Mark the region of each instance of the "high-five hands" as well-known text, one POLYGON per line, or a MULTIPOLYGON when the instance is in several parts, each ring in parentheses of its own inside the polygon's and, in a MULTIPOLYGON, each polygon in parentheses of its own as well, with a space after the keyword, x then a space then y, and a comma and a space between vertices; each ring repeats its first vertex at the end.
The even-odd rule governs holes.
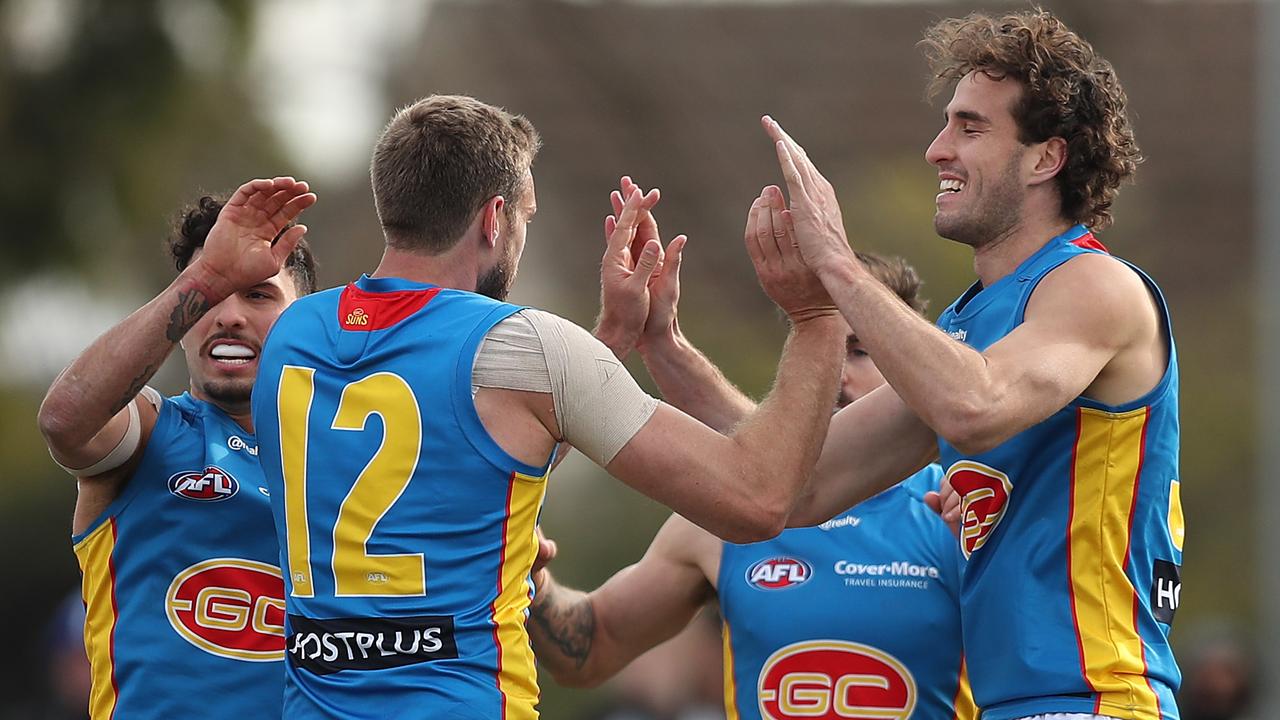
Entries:
POLYGON ((848 243, 839 206, 832 186, 819 172, 800 145, 786 133, 776 121, 767 115, 762 118, 762 125, 774 143, 778 159, 788 190, 794 236, 806 264, 820 275, 833 264, 851 263, 857 265, 855 256, 848 243))
POLYGON ((661 196, 656 188, 645 193, 627 177, 622 177, 619 190, 610 194, 614 212, 605 219, 606 249, 601 268, 601 313, 595 334, 620 357, 624 357, 648 336, 669 330, 674 325, 675 307, 678 298, 678 269, 686 237, 681 235, 673 239, 664 251, 652 211, 661 196))
POLYGON ((279 273, 285 262, 307 230, 304 225, 289 226, 302 212, 316 202, 317 196, 309 191, 308 184, 287 176, 271 179, 255 179, 240 186, 223 207, 216 222, 209 232, 201 253, 193 263, 205 269, 212 293, 224 297, 251 287, 279 273))
POLYGON ((750 208, 744 235, 744 243, 764 291, 788 316, 793 322, 801 322, 816 316, 836 314, 837 310, 828 293, 815 273, 802 257, 794 233, 792 212, 785 209, 782 191, 776 186, 771 185, 764 188, 750 208))

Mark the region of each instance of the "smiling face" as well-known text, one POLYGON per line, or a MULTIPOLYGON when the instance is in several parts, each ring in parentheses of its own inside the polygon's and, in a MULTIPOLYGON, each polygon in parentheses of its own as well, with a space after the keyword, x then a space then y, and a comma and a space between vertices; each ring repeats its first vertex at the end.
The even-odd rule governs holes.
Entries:
POLYGON ((258 366, 258 359, 265 337, 280 314, 297 296, 292 273, 285 271, 252 288, 230 296, 208 311, 185 335, 182 343, 191 380, 191 393, 197 398, 208 401, 232 415, 247 411, 258 366))
POLYGON ((953 98, 945 112, 945 125, 926 151, 926 160, 938 168, 940 191, 936 197, 935 230, 940 236, 978 248, 1008 232, 1020 222, 1028 190, 1027 178, 1023 174, 1031 148, 1020 140, 1013 110, 1022 93, 1021 83, 1011 78, 996 79, 976 70, 958 81, 953 98))

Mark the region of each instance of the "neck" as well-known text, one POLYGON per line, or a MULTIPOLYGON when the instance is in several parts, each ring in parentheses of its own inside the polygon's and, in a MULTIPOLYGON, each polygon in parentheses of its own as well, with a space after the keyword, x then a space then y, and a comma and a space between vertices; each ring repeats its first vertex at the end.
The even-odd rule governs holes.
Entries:
POLYGON ((474 262, 467 262, 458 255, 463 243, 459 242, 457 247, 439 255, 429 255, 387 247, 381 261, 370 277, 394 277, 421 283, 437 285, 441 287, 470 291, 474 291, 476 287, 477 274, 474 262))
POLYGON ((255 433, 250 402, 229 404, 213 400, 196 388, 193 384, 190 388, 190 392, 193 397, 216 407, 238 424, 242 429, 251 434, 255 433))
POLYGON ((1074 224, 1058 215, 1050 218, 1034 219, 1024 219, 976 248, 974 252, 974 269, 984 287, 990 286, 1013 271, 1052 238, 1064 232, 1074 224))

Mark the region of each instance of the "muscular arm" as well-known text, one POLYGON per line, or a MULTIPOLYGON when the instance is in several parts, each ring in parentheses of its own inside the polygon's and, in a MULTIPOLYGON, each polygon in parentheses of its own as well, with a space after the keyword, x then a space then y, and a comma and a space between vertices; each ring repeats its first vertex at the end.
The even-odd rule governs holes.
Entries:
POLYGON ((666 401, 718 431, 727 432, 755 410, 756 404, 729 381, 715 365, 680 333, 678 326, 673 326, 671 331, 659 339, 649 341, 639 348, 644 363, 666 401))
POLYGON ((1082 255, 1065 263, 1042 280, 1029 301, 1023 323, 983 353, 954 340, 907 309, 856 264, 833 263, 819 273, 845 317, 873 356, 888 382, 921 418, 964 453, 983 453, 1049 416, 1083 393, 1113 405, 1132 400, 1149 390, 1163 373, 1164 353, 1156 309, 1142 280, 1119 261, 1100 255, 1082 255), (1112 363, 1122 352, 1142 347, 1149 351, 1132 353, 1125 363, 1112 363))
MULTIPOLYGON (((128 423, 127 406, 155 373, 178 341, 207 311, 223 299, 210 286, 212 280, 201 263, 196 262, 180 275, 165 291, 98 338, 59 375, 50 388, 39 410, 38 422, 53 455, 63 465, 73 468, 88 467, 106 455, 124 436, 128 423)), ((139 403, 139 415, 144 436, 156 420, 155 410, 147 403, 139 403)))
POLYGON ((600 587, 589 594, 560 585, 547 574, 532 603, 528 627, 532 646, 540 664, 550 671, 558 684, 573 687, 592 687, 608 679, 641 654, 676 635, 692 619, 701 606, 715 595, 707 570, 719 565, 720 541, 679 516, 673 515, 658 533, 642 560, 616 574, 600 587))
POLYGON ((771 537, 780 532, 820 453, 830 419, 830 405, 838 382, 845 330, 838 317, 822 314, 794 325, 780 363, 774 388, 766 400, 726 437, 669 405, 661 405, 646 425, 628 442, 607 466, 610 473, 720 537, 735 542, 751 542, 771 537))
POLYGON ((763 125, 773 140, 789 190, 796 238, 806 263, 814 270, 881 371, 909 407, 955 447, 968 454, 983 453, 1049 416, 1083 393, 1110 405, 1136 399, 1160 382, 1168 357, 1158 312, 1144 281, 1126 266, 1109 256, 1088 254, 1072 258, 1040 281, 1027 306, 1023 324, 981 353, 954 340, 902 305, 858 263, 848 244, 834 190, 795 141, 767 116, 763 125))

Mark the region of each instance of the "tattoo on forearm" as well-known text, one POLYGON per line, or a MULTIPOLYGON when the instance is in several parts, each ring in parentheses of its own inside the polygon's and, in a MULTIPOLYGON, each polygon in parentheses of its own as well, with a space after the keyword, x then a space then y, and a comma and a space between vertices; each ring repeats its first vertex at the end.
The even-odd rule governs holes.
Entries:
POLYGON ((576 668, 582 669, 590 653, 596 626, 596 620, 593 607, 589 599, 583 596, 578 602, 546 602, 532 610, 531 617, 544 635, 552 641, 563 655, 573 661, 576 668))
POLYGON ((128 388, 118 401, 112 406, 111 413, 113 415, 125 407, 128 403, 134 399, 159 368, 161 362, 157 362, 150 365, 141 372, 130 384, 128 388))
POLYGON ((179 299, 177 304, 171 312, 169 323, 166 329, 166 338, 171 342, 178 342, 185 334, 210 308, 210 304, 206 295, 201 289, 192 287, 186 290, 179 291, 179 299))

